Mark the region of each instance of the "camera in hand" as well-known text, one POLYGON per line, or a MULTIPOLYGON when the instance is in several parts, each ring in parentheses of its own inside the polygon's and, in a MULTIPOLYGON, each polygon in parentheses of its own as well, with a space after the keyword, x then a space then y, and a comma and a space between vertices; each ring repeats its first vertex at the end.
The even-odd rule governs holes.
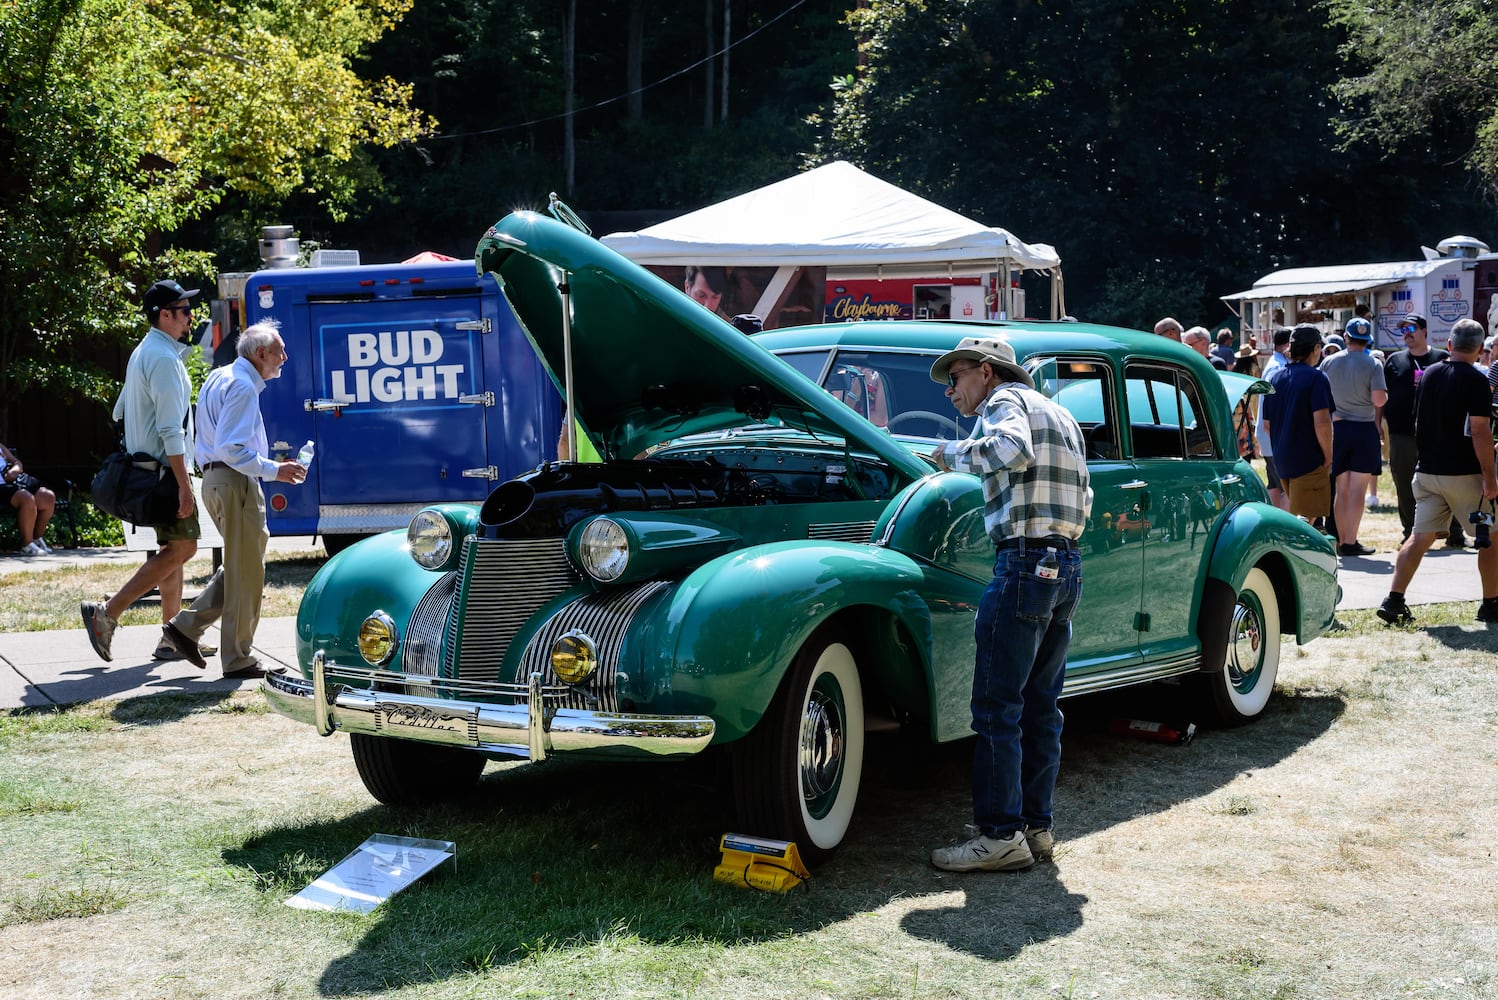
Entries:
POLYGON ((1481 550, 1491 546, 1490 529, 1494 522, 1494 517, 1493 513, 1479 510, 1469 513, 1469 521, 1474 527, 1474 547, 1481 550))

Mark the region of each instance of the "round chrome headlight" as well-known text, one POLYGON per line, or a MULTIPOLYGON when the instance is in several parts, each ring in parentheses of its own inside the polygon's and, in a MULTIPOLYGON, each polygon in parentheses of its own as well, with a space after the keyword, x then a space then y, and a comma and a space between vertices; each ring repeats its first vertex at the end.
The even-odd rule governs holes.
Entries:
POLYGON ((446 564, 452 554, 453 544, 452 532, 447 520, 440 512, 428 509, 418 512, 408 525, 408 545, 412 558, 425 569, 437 569, 446 564))
POLYGON ((616 522, 607 517, 598 517, 588 524, 581 534, 578 543, 578 554, 584 571, 599 582, 609 582, 621 577, 628 565, 630 556, 628 538, 623 528, 616 522))
POLYGON ((360 627, 357 643, 360 654, 364 660, 373 666, 383 666, 390 661, 396 649, 398 635, 394 620, 383 611, 375 611, 366 618, 360 627))
POLYGON ((553 645, 550 657, 550 664, 557 677, 567 684, 578 684, 587 679, 597 667, 597 657, 595 644, 591 638, 579 630, 574 629, 559 637, 553 645))

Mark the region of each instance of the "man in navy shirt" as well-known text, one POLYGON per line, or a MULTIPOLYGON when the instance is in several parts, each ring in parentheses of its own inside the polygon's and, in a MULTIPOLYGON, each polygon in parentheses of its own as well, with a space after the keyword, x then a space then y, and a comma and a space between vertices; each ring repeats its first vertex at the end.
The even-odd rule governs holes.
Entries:
POLYGON ((1334 407, 1329 380, 1316 366, 1320 359, 1322 344, 1321 332, 1314 326, 1304 324, 1293 328, 1289 344, 1290 363, 1278 369, 1271 378, 1275 391, 1262 402, 1263 422, 1272 444, 1276 470, 1287 494, 1291 513, 1307 518, 1326 517, 1330 512, 1330 471, 1332 456, 1332 411, 1334 407))
MULTIPOLYGON (((1425 368, 1416 402, 1415 425, 1416 466, 1412 486, 1416 502, 1412 533, 1399 551, 1389 594, 1376 613, 1388 624, 1408 624, 1414 619, 1405 601, 1405 591, 1427 550, 1455 518, 1466 521, 1471 513, 1492 511, 1498 488, 1491 423, 1491 396, 1485 376, 1473 365, 1482 347, 1484 330, 1475 320, 1462 319, 1453 326, 1449 343, 1450 357, 1425 368)), ((1483 599, 1476 616, 1479 622, 1498 622, 1498 549, 1490 545, 1479 549, 1477 559, 1483 599)))

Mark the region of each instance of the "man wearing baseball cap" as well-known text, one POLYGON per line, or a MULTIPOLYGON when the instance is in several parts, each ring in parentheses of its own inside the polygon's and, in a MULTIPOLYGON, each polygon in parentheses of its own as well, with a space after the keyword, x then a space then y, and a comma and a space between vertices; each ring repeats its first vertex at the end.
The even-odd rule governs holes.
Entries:
POLYGON ((1330 384, 1335 410, 1332 416, 1333 449, 1331 471, 1333 486, 1335 524, 1339 535, 1339 556, 1352 557, 1372 554, 1374 549, 1361 545, 1357 538, 1365 507, 1364 500, 1368 484, 1381 473, 1381 416, 1388 396, 1383 367, 1367 353, 1373 336, 1371 323, 1367 319, 1355 318, 1347 323, 1344 333, 1346 349, 1323 361, 1321 370, 1330 384))
POLYGON ((1300 324, 1293 329, 1289 344, 1290 363, 1276 370, 1271 381, 1275 391, 1260 404, 1264 427, 1272 440, 1276 469, 1287 496, 1291 513, 1310 519, 1330 515, 1333 399, 1327 377, 1316 368, 1322 348, 1321 332, 1314 325, 1300 324))
POLYGON ((985 530, 997 548, 994 575, 979 603, 975 626, 977 650, 971 704, 976 742, 972 775, 976 835, 961 844, 932 851, 932 864, 948 871, 1017 871, 1053 856, 1052 803, 1060 759, 1061 712, 1058 704, 1071 637, 1071 618, 1081 591, 1081 562, 1077 544, 1090 513, 1092 499, 1083 433, 1072 415, 1037 391, 1006 339, 995 337, 967 337, 932 366, 931 378, 948 386, 947 395, 960 414, 980 417, 970 438, 941 444, 930 456, 941 469, 972 473, 982 477, 985 530))
MULTIPOLYGON (((1384 366, 1388 398, 1384 411, 1388 432, 1388 449, 1390 469, 1398 500, 1398 512, 1403 532, 1402 541, 1408 539, 1413 530, 1416 501, 1412 486, 1417 462, 1415 420, 1417 394, 1425 369, 1450 357, 1446 350, 1429 346, 1427 319, 1420 313, 1409 313, 1400 320, 1397 327, 1406 347, 1389 355, 1384 366)), ((1446 547, 1459 549, 1465 546, 1465 536, 1461 524, 1453 519, 1448 529, 1446 547)))
POLYGON ((95 652, 105 661, 112 660, 111 641, 121 614, 137 600, 154 589, 160 590, 163 624, 180 611, 184 565, 195 553, 200 532, 186 459, 193 446, 190 413, 191 386, 182 358, 190 347, 193 305, 191 301, 200 291, 185 289, 173 279, 153 283, 143 298, 142 309, 151 327, 129 358, 124 385, 113 412, 114 420, 124 422, 124 441, 127 452, 145 452, 169 467, 177 482, 178 505, 176 522, 156 528, 159 552, 145 562, 116 594, 100 602, 85 602, 80 605, 82 619, 95 652))

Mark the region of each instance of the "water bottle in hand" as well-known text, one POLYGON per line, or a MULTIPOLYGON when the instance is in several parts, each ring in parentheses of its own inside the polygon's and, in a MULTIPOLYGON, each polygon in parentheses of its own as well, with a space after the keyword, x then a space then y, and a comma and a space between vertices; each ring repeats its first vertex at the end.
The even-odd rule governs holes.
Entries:
POLYGON ((313 440, 308 440, 299 450, 297 459, 299 464, 305 468, 309 469, 314 457, 315 447, 313 440))

